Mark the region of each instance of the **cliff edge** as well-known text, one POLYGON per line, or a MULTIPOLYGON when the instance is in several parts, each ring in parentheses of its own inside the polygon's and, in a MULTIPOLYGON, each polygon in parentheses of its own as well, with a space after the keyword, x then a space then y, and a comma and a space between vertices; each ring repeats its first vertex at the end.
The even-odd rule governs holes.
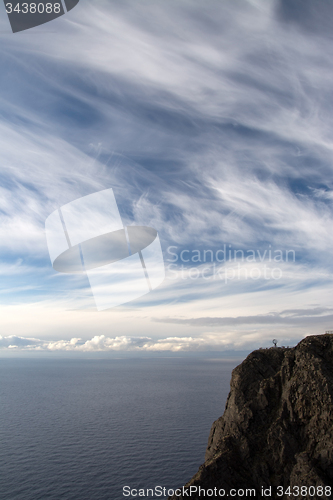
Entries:
MULTIPOLYGON (((231 489, 256 489, 256 498, 262 498, 262 488, 272 488, 271 498, 333 498, 333 487, 331 495, 320 494, 321 490, 309 490, 309 486, 333 486, 333 335, 306 336, 295 348, 279 348, 261 349, 253 352, 232 372, 231 387, 223 416, 213 423, 210 434, 204 463, 185 487, 196 486, 206 490, 215 488, 225 490, 225 497, 231 489), (305 494, 294 497, 286 495, 285 491, 289 486, 292 492, 297 492, 292 488, 306 486, 308 490, 302 489, 305 494)), ((187 493, 178 494, 168 498, 172 500, 190 498, 187 493)), ((190 497, 195 500, 204 497, 192 492, 193 488, 190 497)), ((221 498, 216 492, 209 498, 221 498)))

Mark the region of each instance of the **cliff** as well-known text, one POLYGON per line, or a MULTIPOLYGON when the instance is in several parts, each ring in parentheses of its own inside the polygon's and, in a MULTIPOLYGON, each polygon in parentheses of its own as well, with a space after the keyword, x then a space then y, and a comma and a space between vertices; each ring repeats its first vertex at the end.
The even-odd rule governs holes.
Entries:
MULTIPOLYGON (((231 489, 255 489, 257 498, 262 498, 262 487, 267 488, 271 487, 271 498, 333 498, 333 487, 332 496, 323 494, 321 489, 309 490, 309 486, 333 486, 333 335, 306 336, 295 348, 279 348, 261 349, 253 352, 232 372, 231 387, 224 414, 212 425, 204 463, 185 487, 193 486, 190 498, 196 499, 203 498, 203 494, 199 496, 194 487, 206 489, 224 489, 226 497, 231 489), (289 486, 294 494, 302 485, 306 487, 303 491, 303 495, 287 497, 284 493, 289 486), (282 490, 278 486, 283 486, 283 496, 278 495, 282 490)), ((178 496, 169 497, 173 499, 189 498, 187 493, 180 495, 178 490, 178 496)), ((216 492, 209 498, 221 498, 216 492)), ((233 498, 241 498, 241 493, 233 498)))

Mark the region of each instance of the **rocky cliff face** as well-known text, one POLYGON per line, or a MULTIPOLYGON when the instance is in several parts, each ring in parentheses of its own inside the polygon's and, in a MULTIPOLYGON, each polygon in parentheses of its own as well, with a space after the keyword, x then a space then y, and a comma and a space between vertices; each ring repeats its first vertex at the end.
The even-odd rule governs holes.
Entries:
MULTIPOLYGON (((223 488, 226 496, 231 489, 255 489, 257 498, 262 498, 262 487, 271 489, 271 498, 328 498, 333 499, 333 491, 317 489, 321 486, 333 486, 333 335, 308 336, 294 348, 279 348, 261 349, 253 352, 232 372, 231 387, 224 414, 213 424, 210 434, 204 463, 185 487, 193 486, 190 499, 203 499, 193 488, 217 489, 211 498, 220 498, 216 491, 223 488), (300 486, 304 486, 302 495, 292 496, 300 486), (290 485, 291 497, 285 492, 290 485)), ((176 499, 190 498, 187 493, 179 495, 169 498, 176 499)))

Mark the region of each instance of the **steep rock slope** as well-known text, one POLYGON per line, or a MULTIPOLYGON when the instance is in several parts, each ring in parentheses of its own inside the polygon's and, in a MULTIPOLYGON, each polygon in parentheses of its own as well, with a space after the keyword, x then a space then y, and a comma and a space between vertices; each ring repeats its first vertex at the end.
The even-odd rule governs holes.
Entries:
MULTIPOLYGON (((185 487, 196 486, 206 489, 223 488, 228 492, 231 488, 242 489, 256 488, 257 497, 261 498, 261 487, 272 487, 272 498, 295 498, 277 495, 277 486, 289 487, 300 486, 333 486, 333 334, 306 337, 295 348, 279 348, 261 349, 253 352, 232 372, 231 387, 224 414, 213 424, 210 434, 204 463, 185 487)), ((333 487, 332 496, 320 495, 303 490, 306 494, 296 498, 333 498, 333 487)), ((203 498, 197 494, 192 492, 191 499, 203 498)), ((169 498, 188 498, 187 494, 181 495, 169 498)), ((217 494, 212 498, 220 498, 217 494)))

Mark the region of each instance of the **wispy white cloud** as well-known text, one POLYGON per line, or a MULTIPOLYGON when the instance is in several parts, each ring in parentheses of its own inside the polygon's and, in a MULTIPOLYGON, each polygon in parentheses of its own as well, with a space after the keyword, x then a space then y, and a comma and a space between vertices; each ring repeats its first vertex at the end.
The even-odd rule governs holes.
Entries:
POLYGON ((155 321, 173 324, 186 324, 192 326, 206 326, 210 327, 215 326, 246 325, 278 325, 278 324, 306 326, 313 322, 317 327, 319 322, 327 325, 333 323, 333 308, 315 307, 317 308, 302 309, 298 310, 296 309, 249 316, 227 317, 217 317, 185 318, 169 318, 155 319, 155 321))
MULTIPOLYGON (((4 331, 54 337, 54 349, 95 348, 144 349, 131 338, 127 312, 131 309, 139 336, 159 339, 145 342, 146 350, 200 348, 208 343, 206 327, 203 323, 197 339, 188 331, 198 319, 223 316, 219 325, 223 338, 235 343, 245 335, 266 337, 260 317, 269 319, 271 310, 299 309, 315 303, 327 308, 332 288, 332 167, 333 163, 331 102, 332 50, 325 31, 307 29, 312 17, 301 23, 291 19, 284 1, 211 2, 207 5, 186 1, 151 2, 141 3, 94 0, 89 2, 82 0, 74 10, 51 24, 56 33, 47 33, 44 27, 36 28, 34 36, 25 33, 3 36, 0 52, 2 88, 0 126, 0 236, 2 295, 8 302, 2 307, 4 331), (93 301, 86 281, 70 276, 55 276, 49 263, 44 233, 44 220, 54 209, 80 196, 113 186, 124 222, 153 226, 159 231, 164 249, 177 244, 179 249, 203 247, 216 251, 223 243, 262 251, 268 245, 296 250, 297 263, 280 263, 283 275, 274 285, 263 280, 232 279, 227 282, 168 278, 162 287, 140 301, 93 320, 93 301), (96 321, 103 334, 81 344, 60 339, 60 331, 88 338, 96 321), (185 319, 175 324, 175 338, 169 340, 165 324, 150 321, 150 317, 185 319), (107 315, 112 314, 118 337, 109 337, 107 315), (227 318, 254 318, 253 323, 226 324, 227 318), (89 322, 82 320, 82 314, 89 314, 89 322)), ((299 337, 305 326, 300 317, 288 323, 275 315, 274 328, 288 328, 299 337)), ((312 328, 323 328, 324 316, 313 315, 312 328)), ((246 271, 251 272, 251 263, 245 263, 246 271)), ((1 29, 8 19, 1 17, 1 29)), ((231 274, 236 263, 227 266, 231 274)))

